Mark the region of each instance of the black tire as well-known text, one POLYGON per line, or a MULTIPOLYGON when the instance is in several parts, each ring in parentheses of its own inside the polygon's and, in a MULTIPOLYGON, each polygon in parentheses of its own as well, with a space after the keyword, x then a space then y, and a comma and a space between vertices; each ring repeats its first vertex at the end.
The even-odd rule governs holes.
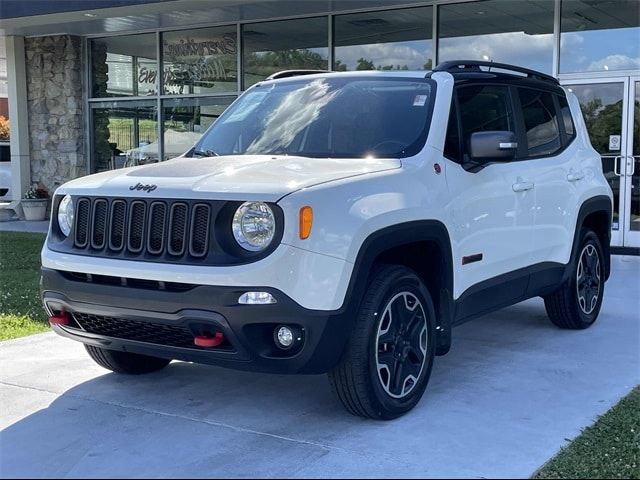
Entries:
POLYGON ((329 374, 329 381, 338 398, 347 410, 353 415, 382 420, 391 420, 408 412, 418 403, 426 388, 432 369, 436 343, 434 306, 429 292, 419 277, 411 270, 402 266, 383 265, 373 275, 361 304, 348 342, 339 363, 329 374), (396 323, 390 320, 396 311, 396 323))
POLYGON ((592 230, 582 229, 576 257, 571 268, 570 276, 558 290, 544 297, 545 308, 550 319, 558 328, 569 329, 585 329, 592 325, 596 320, 600 311, 603 297, 605 278, 603 249, 598 237, 592 230), (581 268, 582 275, 578 275, 581 268), (589 261, 589 265, 585 268, 589 261))
POLYGON ((91 358, 99 365, 116 373, 136 375, 150 373, 160 370, 168 365, 171 360, 126 352, 110 350, 90 345, 85 344, 85 348, 91 358))

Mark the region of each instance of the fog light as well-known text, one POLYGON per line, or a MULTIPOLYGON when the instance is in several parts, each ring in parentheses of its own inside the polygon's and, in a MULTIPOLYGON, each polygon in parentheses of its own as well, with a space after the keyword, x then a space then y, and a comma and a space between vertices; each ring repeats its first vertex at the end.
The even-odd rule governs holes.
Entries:
POLYGON ((276 303, 276 299, 268 292, 246 292, 240 296, 238 300, 238 304, 272 304, 276 303))
POLYGON ((288 349, 293 345, 295 338, 294 333, 290 327, 286 326, 282 326, 276 329, 276 339, 279 347, 284 349, 288 349))

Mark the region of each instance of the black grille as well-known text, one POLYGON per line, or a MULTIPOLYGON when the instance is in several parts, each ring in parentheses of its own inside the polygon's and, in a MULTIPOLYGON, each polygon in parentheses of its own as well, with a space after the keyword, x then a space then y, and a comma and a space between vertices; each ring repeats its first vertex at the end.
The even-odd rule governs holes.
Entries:
MULTIPOLYGON (((194 324, 192 329, 185 325, 171 325, 85 313, 75 312, 71 314, 79 327, 86 332, 109 337, 175 347, 199 349, 207 347, 199 347, 194 344, 194 332, 199 335, 206 334, 210 336, 218 330, 210 325, 194 324)), ((233 351, 233 346, 226 340, 215 349, 233 351)))
POLYGON ((125 230, 127 206, 125 202, 121 200, 114 200, 111 205, 110 230, 110 235, 109 248, 114 251, 120 251, 124 247, 125 241, 125 230))
POLYGON ((194 348, 194 336, 189 328, 182 326, 167 325, 91 314, 74 312, 72 317, 86 332, 117 338, 156 344, 187 348, 194 348))
POLYGON ((88 229, 89 225, 90 203, 88 199, 79 199, 76 210, 75 239, 76 246, 83 248, 87 246, 88 242, 88 229))
POLYGON ((210 216, 210 209, 208 205, 204 204, 198 204, 193 207, 191 221, 192 227, 192 231, 190 247, 190 253, 192 256, 199 257, 205 256, 208 248, 208 236, 210 216))
POLYGON ((99 249, 103 248, 105 245, 107 222, 108 205, 106 200, 102 199, 97 199, 93 205, 93 225, 91 243, 92 248, 99 249))
POLYGON ((102 198, 79 198, 76 204, 76 221, 73 242, 75 248, 104 252, 104 255, 119 253, 129 258, 139 257, 150 260, 155 257, 168 256, 176 260, 207 257, 212 243, 211 236, 214 213, 213 203, 183 201, 106 199, 102 198))

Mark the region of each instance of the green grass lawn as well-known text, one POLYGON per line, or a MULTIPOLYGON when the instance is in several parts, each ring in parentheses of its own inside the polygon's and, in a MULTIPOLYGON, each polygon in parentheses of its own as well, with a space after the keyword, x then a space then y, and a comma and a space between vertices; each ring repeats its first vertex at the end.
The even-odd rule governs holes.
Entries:
POLYGON ((49 330, 47 318, 39 299, 40 251, 46 235, 34 233, 0 232, 0 341, 49 330))
POLYGON ((611 478, 640 479, 640 387, 636 387, 631 393, 605 414, 592 426, 585 429, 572 443, 565 447, 536 474, 535 478, 557 478, 561 479, 578 478, 611 478))

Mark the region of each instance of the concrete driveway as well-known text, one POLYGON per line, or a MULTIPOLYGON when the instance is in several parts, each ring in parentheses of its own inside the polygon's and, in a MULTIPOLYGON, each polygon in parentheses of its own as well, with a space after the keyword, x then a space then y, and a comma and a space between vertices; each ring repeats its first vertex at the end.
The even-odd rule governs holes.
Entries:
POLYGON ((534 299, 462 326, 454 332, 454 347, 446 357, 437 358, 428 392, 414 411, 400 419, 386 424, 350 417, 333 398, 325 376, 291 377, 234 372, 212 367, 174 362, 166 370, 145 377, 126 377, 108 373, 91 362, 80 344, 47 333, 0 344, 0 469, 1 477, 167 477, 334 477, 357 476, 386 477, 528 477, 565 444, 640 382, 640 257, 614 257, 612 279, 607 285, 603 310, 597 325, 586 331, 560 331, 548 322, 541 299, 534 299))

